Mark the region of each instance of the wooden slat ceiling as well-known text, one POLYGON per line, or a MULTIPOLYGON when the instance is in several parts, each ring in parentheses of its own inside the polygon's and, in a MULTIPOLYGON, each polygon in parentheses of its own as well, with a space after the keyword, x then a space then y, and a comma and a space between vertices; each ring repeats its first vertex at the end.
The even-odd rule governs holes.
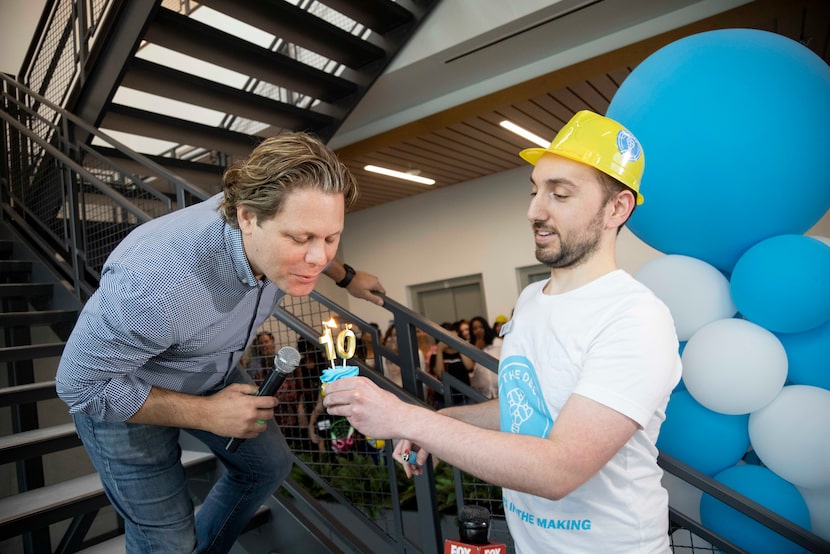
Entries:
POLYGON ((830 64, 830 3, 825 0, 760 0, 726 12, 534 79, 339 149, 337 153, 359 180, 360 196, 352 211, 357 211, 511 169, 523 164, 516 152, 530 144, 499 126, 500 120, 509 119, 542 137, 551 138, 576 111, 584 109, 605 113, 618 87, 638 63, 663 46, 689 35, 710 30, 730 28, 754 28, 778 33, 803 43, 830 64), (404 171, 420 170, 422 175, 437 180, 434 186, 421 185, 367 172, 363 168, 367 163, 404 171))

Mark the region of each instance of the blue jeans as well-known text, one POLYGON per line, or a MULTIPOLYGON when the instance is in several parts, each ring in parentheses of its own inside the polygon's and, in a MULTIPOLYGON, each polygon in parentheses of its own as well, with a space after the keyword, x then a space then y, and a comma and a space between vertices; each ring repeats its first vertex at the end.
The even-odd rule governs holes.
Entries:
POLYGON ((179 429, 175 428, 117 422, 105 422, 82 415, 74 415, 74 421, 79 435, 102 481, 107 496, 125 523, 127 553, 227 553, 245 526, 265 499, 273 494, 290 472, 292 462, 287 444, 274 420, 269 420, 265 431, 255 438, 244 441, 234 454, 224 450, 229 439, 208 432, 189 429, 184 430, 202 442, 222 461, 226 470, 214 485, 195 517, 193 503, 187 488, 185 471, 180 462, 179 429))

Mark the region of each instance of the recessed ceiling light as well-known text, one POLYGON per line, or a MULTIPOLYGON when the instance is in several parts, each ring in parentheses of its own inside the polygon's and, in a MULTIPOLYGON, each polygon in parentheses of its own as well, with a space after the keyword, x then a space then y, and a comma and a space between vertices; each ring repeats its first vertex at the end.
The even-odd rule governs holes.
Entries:
POLYGON ((500 121, 500 126, 538 145, 543 148, 547 148, 550 144, 551 140, 546 140, 508 120, 500 121))
POLYGON ((420 170, 414 170, 411 172, 403 172, 377 166, 371 165, 365 165, 364 170, 398 178, 415 182, 427 185, 435 185, 435 180, 419 176, 420 170))

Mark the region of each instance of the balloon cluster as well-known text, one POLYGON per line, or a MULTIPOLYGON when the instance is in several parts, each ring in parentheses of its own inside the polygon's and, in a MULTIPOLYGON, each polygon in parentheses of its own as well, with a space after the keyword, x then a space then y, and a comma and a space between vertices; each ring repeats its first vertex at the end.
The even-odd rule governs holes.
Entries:
MULTIPOLYGON (((645 264, 635 275, 671 308, 682 349, 683 379, 671 397, 657 447, 819 536, 830 541, 830 239, 804 235, 830 210, 830 164, 826 163, 827 133, 830 128, 830 66, 803 45, 777 34, 746 29, 729 29, 691 35, 658 50, 628 75, 606 113, 629 128, 643 143, 647 168, 641 185, 647 201, 632 216, 628 226, 641 240, 665 254, 645 264)), ((797 545, 705 493, 696 502, 702 524, 752 553, 802 551, 797 545)), ((687 491, 668 486, 673 503, 687 491)))

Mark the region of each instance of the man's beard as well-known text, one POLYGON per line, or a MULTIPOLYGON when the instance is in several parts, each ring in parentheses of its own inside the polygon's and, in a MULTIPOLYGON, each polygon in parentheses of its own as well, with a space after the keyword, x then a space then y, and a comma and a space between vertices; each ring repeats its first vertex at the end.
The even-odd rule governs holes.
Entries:
MULTIPOLYGON (((535 253, 537 260, 551 268, 567 268, 577 266, 585 262, 598 250, 601 238, 602 228, 603 211, 601 208, 589 223, 587 229, 571 240, 567 240, 559 233, 559 249, 555 251, 537 247, 535 253)), ((534 231, 542 229, 547 230, 553 230, 538 224, 533 224, 534 231)))

